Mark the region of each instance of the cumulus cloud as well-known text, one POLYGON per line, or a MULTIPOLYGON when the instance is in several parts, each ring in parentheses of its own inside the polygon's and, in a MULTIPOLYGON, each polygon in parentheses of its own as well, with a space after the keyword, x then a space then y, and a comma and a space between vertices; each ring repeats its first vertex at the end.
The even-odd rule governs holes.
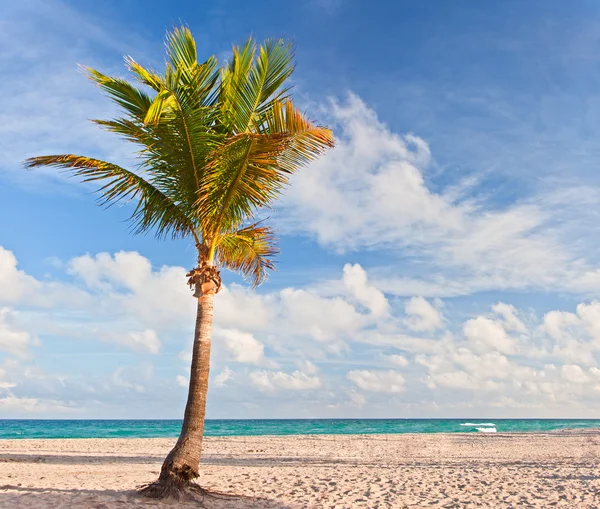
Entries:
POLYGON ((463 333, 477 351, 482 352, 493 350, 508 354, 515 353, 516 349, 515 341, 507 333, 501 323, 486 317, 480 316, 466 322, 463 327, 463 333))
POLYGON ((315 293, 300 289, 286 288, 280 292, 281 314, 286 317, 289 331, 294 334, 303 335, 309 335, 320 341, 336 341, 340 338, 359 329, 367 320, 353 305, 341 297, 323 298, 315 293))
MULTIPOLYGON (((600 303, 593 301, 579 304, 573 311, 553 310, 539 316, 499 301, 486 312, 453 322, 440 313, 445 304, 418 297, 392 303, 360 265, 347 264, 338 279, 301 288, 272 289, 261 293, 236 285, 227 285, 215 300, 223 305, 215 312, 214 339, 214 382, 228 403, 242 396, 250 403, 262 393, 284 405, 286 392, 295 392, 299 397, 330 412, 354 411, 359 408, 383 414, 390 394, 402 393, 404 408, 422 414, 435 410, 450 415, 464 404, 472 408, 524 413, 542 403, 549 413, 561 405, 591 409, 600 387, 600 372, 597 368, 600 349, 600 303), (354 366, 341 372, 336 366, 354 366)), ((14 255, 4 249, 8 268, 3 279, 16 278, 37 289, 37 300, 30 301, 26 292, 0 311, 0 349, 7 360, 0 368, 0 388, 14 415, 19 400, 24 408, 46 408, 55 414, 86 401, 124 400, 133 397, 161 394, 176 383, 185 387, 188 378, 172 371, 168 378, 158 378, 152 369, 117 367, 94 382, 87 382, 88 373, 45 374, 34 368, 28 357, 41 337, 41 348, 55 337, 78 342, 100 341, 115 347, 115 351, 132 352, 137 356, 170 350, 166 346, 175 344, 186 369, 189 364, 195 306, 185 284, 183 267, 154 267, 138 253, 84 255, 62 265, 68 272, 62 280, 39 280, 19 270, 14 255), (50 296, 62 296, 55 307, 50 307, 50 296), (21 359, 22 365, 6 363, 11 359, 21 359), (161 297, 144 295, 148 289, 161 297), (175 318, 160 314, 172 312, 175 318)))
POLYGON ((302 372, 312 375, 316 374, 319 370, 319 369, 314 363, 307 359, 301 359, 296 361, 296 364, 302 372))
POLYGON ((13 253, 0 246, 0 302, 7 304, 20 301, 26 293, 28 287, 36 284, 35 280, 29 277, 23 272, 17 269, 17 260, 13 253))
POLYGON ((354 370, 347 373, 347 378, 355 384, 358 388, 366 391, 382 393, 394 393, 403 392, 405 389, 404 385, 405 381, 404 377, 399 373, 392 370, 384 371, 354 370))
POLYGON ((578 384, 586 383, 589 379, 581 367, 577 365, 570 364, 568 365, 563 365, 561 368, 561 375, 566 381, 578 384))
POLYGON ((433 331, 441 327, 443 323, 443 316, 438 310, 422 297, 414 297, 405 303, 405 312, 407 316, 406 323, 409 329, 415 331, 433 331))
POLYGON ((282 391, 297 391, 317 389, 321 386, 321 380, 316 376, 311 376, 300 371, 296 370, 290 374, 280 371, 254 371, 249 374, 250 382, 261 391, 269 392, 282 391))
POLYGON ((254 364, 256 365, 265 364, 264 345, 259 341, 250 333, 240 331, 236 329, 216 329, 215 334, 216 338, 222 340, 228 351, 233 361, 241 363, 254 364))
POLYGON ((122 316, 130 315, 138 317, 154 328, 173 326, 188 318, 195 310, 194 300, 185 284, 185 269, 181 267, 163 267, 157 270, 153 269, 148 259, 136 252, 118 252, 113 255, 106 253, 100 253, 94 256, 86 255, 75 258, 68 263, 68 272, 82 281, 82 287, 92 295, 100 295, 112 313, 118 313, 122 316))
POLYGON ((387 315, 389 309, 388 302, 383 292, 375 287, 368 284, 367 272, 359 264, 346 264, 343 269, 343 282, 352 297, 359 303, 371 311, 373 315, 378 317, 387 315))
POLYGON ((267 298, 246 287, 240 285, 234 284, 221 289, 215 302, 215 311, 214 318, 216 323, 221 326, 234 329, 242 329, 250 331, 263 330, 273 318, 273 307, 267 298))
POLYGON ((0 308, 0 352, 6 352, 21 357, 29 357, 29 347, 33 343, 29 333, 18 328, 15 323, 15 312, 8 308, 0 308))
POLYGON ((578 304, 575 313, 551 310, 535 323, 526 326, 521 318, 522 314, 515 307, 502 303, 494 305, 490 316, 480 316, 467 320, 462 326, 462 337, 451 336, 439 341, 436 349, 429 353, 416 355, 415 361, 426 368, 427 375, 424 379, 427 386, 436 391, 446 390, 457 402, 461 400, 460 391, 479 407, 518 409, 543 408, 550 415, 555 415, 560 405, 579 407, 582 412, 586 405, 591 405, 598 390, 597 354, 600 350, 598 342, 597 329, 600 305, 596 302, 578 304), (477 398, 480 393, 487 393, 486 398, 477 398))
MULTIPOLYGON (((61 281, 39 280, 17 269, 17 260, 13 253, 4 249, 0 253, 3 264, 0 289, 9 286, 35 289, 36 299, 24 290, 10 294, 10 300, 17 306, 27 305, 30 316, 35 316, 23 333, 49 334, 81 340, 99 340, 123 346, 135 351, 157 353, 162 347, 161 337, 185 334, 191 338, 196 304, 186 285, 185 270, 181 267, 153 267, 147 258, 134 252, 103 253, 79 256, 63 264, 67 278, 61 281)), ((236 284, 224 287, 216 300, 214 333, 232 361, 274 367, 273 362, 265 359, 264 350, 265 340, 257 338, 256 333, 262 334, 275 349, 296 348, 308 337, 317 344, 326 342, 328 351, 343 351, 345 342, 361 340, 360 331, 382 321, 390 306, 382 292, 368 282, 366 272, 358 265, 347 265, 339 292, 333 295, 322 295, 318 289, 285 288, 262 295, 236 284)), ((25 336, 21 335, 14 345, 25 343, 25 336)))
POLYGON ((492 311, 499 316, 506 330, 515 331, 513 332, 523 333, 527 332, 527 328, 518 316, 518 312, 514 306, 500 302, 492 307, 492 311))

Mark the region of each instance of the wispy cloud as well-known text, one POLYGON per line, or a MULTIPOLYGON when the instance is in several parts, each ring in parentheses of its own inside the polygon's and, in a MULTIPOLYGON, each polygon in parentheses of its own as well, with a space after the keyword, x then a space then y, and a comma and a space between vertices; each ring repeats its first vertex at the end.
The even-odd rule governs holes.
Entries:
MULTIPOLYGON (((528 196, 515 198, 500 205, 481 198, 473 187, 452 185, 434 190, 427 173, 433 164, 428 144, 416 136, 395 134, 378 119, 376 113, 355 95, 349 95, 344 102, 332 102, 328 115, 337 127, 338 146, 322 159, 294 177, 293 187, 283 204, 280 220, 289 233, 303 232, 316 238, 321 245, 342 252, 377 250, 392 253, 404 260, 403 270, 414 270, 413 260, 425 274, 416 285, 433 287, 444 284, 448 295, 495 289, 526 288, 556 288, 576 292, 588 291, 598 260, 590 254, 590 247, 598 245, 592 237, 576 244, 571 241, 574 231, 582 233, 582 220, 589 226, 596 216, 593 211, 590 215, 579 197, 597 203, 598 190, 587 186, 536 189, 528 196)), ((406 277, 388 273, 386 290, 393 291, 392 278, 406 277)))

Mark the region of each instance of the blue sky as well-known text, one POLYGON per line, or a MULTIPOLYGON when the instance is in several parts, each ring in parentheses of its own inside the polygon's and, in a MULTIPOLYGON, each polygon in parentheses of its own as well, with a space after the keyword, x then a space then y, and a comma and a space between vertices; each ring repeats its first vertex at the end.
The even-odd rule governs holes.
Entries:
POLYGON ((161 68, 165 30, 184 21, 196 36, 200 54, 227 60, 232 43, 243 43, 248 36, 291 38, 296 48, 295 99, 311 117, 334 128, 339 145, 325 157, 301 172, 270 214, 282 247, 277 272, 256 291, 230 273, 217 300, 209 418, 305 417, 597 417, 599 412, 600 264, 598 229, 600 190, 600 6, 594 1, 469 2, 367 2, 348 0, 311 0, 304 2, 177 2, 82 2, 27 0, 9 5, 0 16, 1 118, 0 153, 0 417, 178 418, 183 412, 195 304, 185 283, 185 271, 194 263, 193 249, 189 242, 161 242, 127 233, 127 208, 99 209, 89 188, 50 170, 24 171, 23 158, 49 153, 81 153, 132 165, 132 149, 87 121, 114 115, 115 109, 77 70, 77 63, 126 77, 122 56, 127 54, 144 64, 161 68))

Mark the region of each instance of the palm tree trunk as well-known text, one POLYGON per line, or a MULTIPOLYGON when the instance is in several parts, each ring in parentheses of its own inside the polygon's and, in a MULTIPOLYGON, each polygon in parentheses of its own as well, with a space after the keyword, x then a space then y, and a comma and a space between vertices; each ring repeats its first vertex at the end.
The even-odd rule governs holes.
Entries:
POLYGON ((190 482, 199 476, 199 466, 202 449, 210 364, 211 335, 212 329, 214 294, 214 289, 210 289, 201 295, 198 299, 197 313, 188 396, 181 433, 176 444, 164 461, 158 480, 142 489, 142 493, 150 497, 163 498, 171 496, 180 499, 187 498, 188 487, 195 491, 202 490, 190 482))

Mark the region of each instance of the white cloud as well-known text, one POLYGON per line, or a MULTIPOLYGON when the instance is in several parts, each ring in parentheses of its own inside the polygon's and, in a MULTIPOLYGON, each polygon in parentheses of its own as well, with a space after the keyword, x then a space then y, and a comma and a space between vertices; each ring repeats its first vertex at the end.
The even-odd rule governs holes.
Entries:
POLYGON ((455 372, 450 372, 435 374, 431 375, 431 388, 444 387, 453 389, 470 390, 494 390, 501 389, 503 386, 497 382, 490 380, 480 380, 472 374, 462 371, 453 371, 455 372))
POLYGON ((79 410, 64 403, 66 402, 49 399, 18 397, 13 395, 9 395, 4 397, 0 397, 0 413, 3 415, 19 415, 28 414, 43 415, 52 412, 60 412, 68 414, 77 414, 79 410))
POLYGON ((422 297, 414 297, 405 303, 405 313, 407 314, 406 323, 409 329, 415 331, 433 331, 440 328, 443 324, 443 318, 441 313, 426 300, 422 297))
MULTIPOLYGON (((213 381, 229 402, 243 396, 250 404, 262 392, 285 406, 284 393, 296 390, 302 398, 331 412, 384 408, 384 398, 402 391, 407 406, 422 415, 434 408, 449 415, 463 405, 479 409, 505 408, 508 413, 528 410, 543 402, 549 413, 559 405, 583 408, 596 408, 590 403, 600 390, 600 370, 595 371, 600 344, 600 302, 583 302, 572 311, 551 311, 538 318, 501 301, 492 306, 489 313, 465 319, 461 325, 441 315, 443 303, 414 298, 407 300, 404 315, 400 301, 391 305, 359 265, 347 265, 342 278, 302 288, 272 289, 261 294, 232 284, 216 297, 216 303, 223 297, 222 316, 215 314, 214 339, 216 365, 227 366, 215 373, 213 381), (357 359, 369 369, 349 369, 344 376, 330 367, 335 364, 356 366, 357 359), (367 294, 375 298, 361 301, 357 296, 367 294), (418 337, 412 329, 418 329, 428 336, 418 337), (263 367, 253 371, 241 364, 263 367), (346 376, 352 389, 339 378, 346 376), (272 358, 264 357, 267 346, 272 358), (367 399, 360 392, 372 393, 367 399)), ((62 265, 75 278, 38 280, 17 269, 13 254, 4 250, 9 269, 4 271, 6 281, 15 276, 36 290, 36 300, 26 290, 0 313, 0 346, 12 356, 22 355, 23 366, 2 365, 2 397, 23 398, 23 405, 53 401, 47 412, 60 413, 60 405, 66 408, 85 400, 103 402, 110 397, 123 402, 137 394, 147 397, 188 379, 176 372, 163 379, 144 369, 117 368, 96 382, 86 382, 89 374, 44 374, 37 371, 23 354, 30 351, 37 338, 49 335, 73 341, 104 341, 134 352, 155 353, 174 344, 182 360, 189 364, 188 346, 193 336, 194 301, 186 287, 183 267, 153 268, 146 258, 134 252, 79 257, 62 265), (146 289, 160 296, 144 296, 146 289), (69 394, 79 394, 72 403, 69 394), (60 297, 53 307, 53 297, 60 297)), ((75 342, 72 352, 77 356, 79 351, 75 342)))
POLYGON ((243 363, 259 365, 265 363, 264 350, 264 345, 251 334, 234 329, 215 329, 214 333, 217 339, 221 339, 228 350, 233 361, 243 363))
POLYGON ((30 336, 27 332, 17 328, 14 322, 15 312, 8 308, 0 308, 0 352, 6 352, 21 357, 29 357, 29 348, 32 342, 30 336))
POLYGON ((389 310, 388 302, 383 292, 373 286, 368 284, 367 272, 359 264, 346 264, 343 269, 343 282, 352 297, 358 302, 370 310, 373 315, 378 317, 385 316, 389 310))
POLYGON ((97 330, 92 330, 90 334, 101 340, 123 346, 135 351, 147 352, 152 354, 156 354, 160 351, 161 343, 155 331, 151 329, 147 329, 142 331, 121 331, 117 332, 97 330))
POLYGON ((68 263, 70 273, 81 279, 84 288, 92 294, 101 294, 113 313, 118 312, 122 315, 129 315, 138 317, 153 328, 168 327, 187 319, 195 312, 195 301, 186 283, 185 269, 181 267, 163 267, 158 270, 153 270, 148 259, 136 252, 116 252, 113 257, 107 253, 100 253, 95 256, 86 255, 75 258, 68 263))
POLYGON ((587 375, 586 375, 581 367, 577 365, 569 364, 571 365, 563 365, 561 368, 561 374, 564 379, 570 382, 578 384, 586 383, 589 380, 587 375))
POLYGON ((13 303, 21 300, 26 291, 28 286, 36 285, 36 281, 17 269, 17 260, 13 253, 0 246, 0 303, 13 303))
POLYGON ((545 196, 539 196, 493 209, 480 197, 470 196, 471 186, 447 186, 435 191, 427 177, 432 163, 427 142, 413 135, 400 135, 391 131, 359 97, 349 94, 345 101, 332 101, 327 111, 331 122, 336 125, 337 146, 322 158, 293 177, 293 193, 288 194, 282 206, 281 221, 291 232, 303 232, 314 237, 323 245, 342 252, 364 249, 378 249, 418 258, 422 278, 400 278, 388 268, 383 289, 406 296, 406 280, 413 289, 407 295, 451 295, 469 293, 479 290, 521 288, 559 288, 577 292, 597 290, 600 284, 596 266, 583 262, 589 257, 587 251, 577 252, 574 243, 568 241, 570 228, 578 225, 577 215, 571 213, 571 222, 566 224, 560 212, 565 206, 559 207, 545 196))
POLYGON ((273 311, 271 303, 266 300, 266 298, 248 288, 234 284, 222 288, 215 300, 215 315, 214 313, 215 324, 224 328, 240 329, 252 331, 264 329, 272 319, 273 311))
POLYGON ((308 373, 306 374, 312 375, 316 374, 319 370, 319 368, 313 363, 310 360, 304 359, 300 360, 296 360, 296 364, 301 372, 308 373))
POLYGON ((497 350, 502 353, 511 354, 516 353, 516 345, 514 339, 507 334, 501 323, 485 317, 480 316, 466 322, 463 327, 463 335, 470 341, 474 348, 480 352, 485 352, 491 350, 497 350))
POLYGON ((396 354, 391 354, 393 355, 384 355, 383 358, 387 361, 397 366, 401 367, 405 367, 409 365, 409 362, 404 356, 396 354))
POLYGON ((189 379, 186 377, 181 375, 177 375, 176 377, 176 381, 179 386, 182 387, 187 388, 189 384, 189 379))
POLYGON ((366 397, 362 394, 358 392, 354 391, 349 391, 349 397, 352 404, 359 408, 363 407, 367 402, 368 401, 366 397))
POLYGON ((279 391, 298 391, 316 389, 321 386, 321 380, 316 376, 311 376, 297 370, 290 374, 280 371, 254 371, 249 374, 250 382, 257 388, 262 391, 270 392, 279 391))
POLYGON ((151 365, 147 365, 145 368, 145 377, 132 375, 132 369, 120 366, 114 371, 111 377, 110 382, 115 388, 132 390, 137 393, 142 393, 146 391, 146 387, 144 383, 153 373, 153 369, 151 365))
POLYGON ((527 328, 523 323, 517 316, 518 312, 514 306, 499 302, 491 308, 496 314, 500 316, 506 330, 508 330, 523 333, 527 332, 527 328))
POLYGON ((300 289, 286 288, 280 292, 281 319, 287 324, 283 331, 298 335, 309 335, 319 341, 338 341, 345 336, 359 330, 367 320, 357 309, 341 297, 323 298, 314 293, 300 289))
POLYGON ((68 272, 82 279, 89 289, 101 288, 110 289, 113 284, 121 285, 128 290, 138 292, 151 275, 152 268, 149 260, 138 253, 121 251, 112 256, 107 253, 100 253, 93 257, 89 255, 79 256, 70 261, 68 272))
POLYGON ((218 387, 224 387, 227 383, 227 382, 233 378, 233 372, 229 367, 225 366, 222 371, 215 376, 215 385, 218 387))
POLYGON ((404 385, 405 381, 404 377, 399 373, 392 370, 384 371, 354 370, 347 373, 347 378, 355 384, 360 389, 371 392, 390 393, 394 393, 403 392, 405 389, 404 385))
POLYGON ((49 307, 65 305, 66 306, 78 306, 91 304, 91 300, 88 295, 74 288, 65 288, 65 285, 59 282, 40 281, 20 270, 15 255, 0 245, 0 305, 4 304, 15 305, 25 303, 30 306, 49 307))

